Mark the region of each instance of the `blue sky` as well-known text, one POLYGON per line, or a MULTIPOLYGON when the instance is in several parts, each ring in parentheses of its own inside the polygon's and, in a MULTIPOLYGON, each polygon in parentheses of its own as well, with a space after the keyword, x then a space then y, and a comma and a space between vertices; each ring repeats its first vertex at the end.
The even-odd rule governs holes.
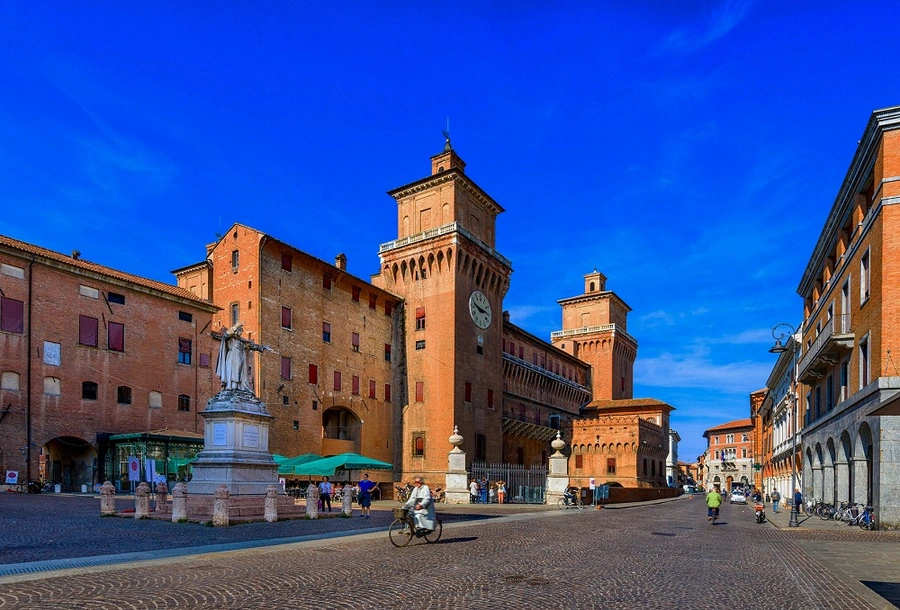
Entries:
POLYGON ((205 245, 236 221, 261 229, 327 261, 344 251, 353 274, 365 277, 378 271, 377 246, 396 237, 396 205, 384 192, 426 176, 449 116, 453 143, 473 179, 507 209, 498 221, 497 249, 513 261, 514 274, 505 305, 515 323, 544 338, 562 326, 558 299, 582 293, 582 276, 596 268, 608 276, 608 285, 632 307, 627 329, 639 342, 634 395, 662 399, 676 407, 672 424, 682 437, 681 459, 692 460, 704 450, 703 429, 748 415, 750 392, 763 387, 773 364, 771 327, 781 322, 799 323, 803 310, 795 289, 872 110, 900 104, 898 46, 888 34, 900 7, 892 2, 586 2, 582 3, 500 2, 457 3, 424 9, 420 3, 200 2, 15 2, 4 5, 0 28, 0 233, 144 276, 172 282, 171 270, 203 259, 205 245))

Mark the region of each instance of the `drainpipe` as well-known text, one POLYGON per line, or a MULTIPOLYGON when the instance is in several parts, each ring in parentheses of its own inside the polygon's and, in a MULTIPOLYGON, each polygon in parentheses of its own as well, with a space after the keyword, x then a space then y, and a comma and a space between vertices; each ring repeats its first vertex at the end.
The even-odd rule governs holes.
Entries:
POLYGON ((33 253, 29 265, 28 302, 28 329, 26 341, 27 356, 26 369, 26 479, 26 483, 31 480, 32 444, 32 407, 31 403, 32 383, 32 318, 33 300, 32 296, 33 284, 33 267, 35 260, 35 256, 33 253))

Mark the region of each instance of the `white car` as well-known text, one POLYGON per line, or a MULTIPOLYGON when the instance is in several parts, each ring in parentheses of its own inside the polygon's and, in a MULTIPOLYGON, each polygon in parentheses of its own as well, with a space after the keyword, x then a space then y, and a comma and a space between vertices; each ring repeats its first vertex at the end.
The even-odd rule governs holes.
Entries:
POLYGON ((746 504, 747 502, 746 498, 741 491, 732 491, 730 498, 730 503, 737 503, 746 504))

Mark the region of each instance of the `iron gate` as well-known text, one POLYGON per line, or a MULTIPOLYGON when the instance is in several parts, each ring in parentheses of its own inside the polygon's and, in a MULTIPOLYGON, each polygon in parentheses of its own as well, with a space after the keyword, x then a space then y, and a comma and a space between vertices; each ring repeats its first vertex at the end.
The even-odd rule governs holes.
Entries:
POLYGON ((496 481, 503 480, 506 484, 506 502, 519 503, 544 504, 547 475, 547 466, 529 466, 501 463, 496 464, 472 463, 470 482, 472 478, 480 483, 482 479, 487 479, 491 492, 488 497, 488 502, 496 502, 496 481))

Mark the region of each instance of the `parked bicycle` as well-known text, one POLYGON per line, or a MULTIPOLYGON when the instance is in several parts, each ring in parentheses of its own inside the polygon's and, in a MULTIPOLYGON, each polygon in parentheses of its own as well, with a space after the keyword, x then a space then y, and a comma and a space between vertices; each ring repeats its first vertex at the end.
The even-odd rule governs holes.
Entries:
POLYGON ((574 491, 566 491, 563 496, 558 501, 558 507, 561 509, 567 509, 571 507, 581 509, 585 508, 581 499, 574 491))
POLYGON ((400 502, 404 502, 409 499, 409 497, 414 488, 409 482, 404 486, 395 486, 398 494, 398 499, 400 502))
POLYGON ((442 532, 442 521, 439 517, 435 519, 435 529, 425 533, 420 536, 416 533, 416 528, 413 516, 407 507, 400 507, 392 509, 395 519, 390 525, 388 532, 391 543, 396 547, 406 547, 414 537, 423 537, 427 543, 435 543, 440 539, 442 532))

